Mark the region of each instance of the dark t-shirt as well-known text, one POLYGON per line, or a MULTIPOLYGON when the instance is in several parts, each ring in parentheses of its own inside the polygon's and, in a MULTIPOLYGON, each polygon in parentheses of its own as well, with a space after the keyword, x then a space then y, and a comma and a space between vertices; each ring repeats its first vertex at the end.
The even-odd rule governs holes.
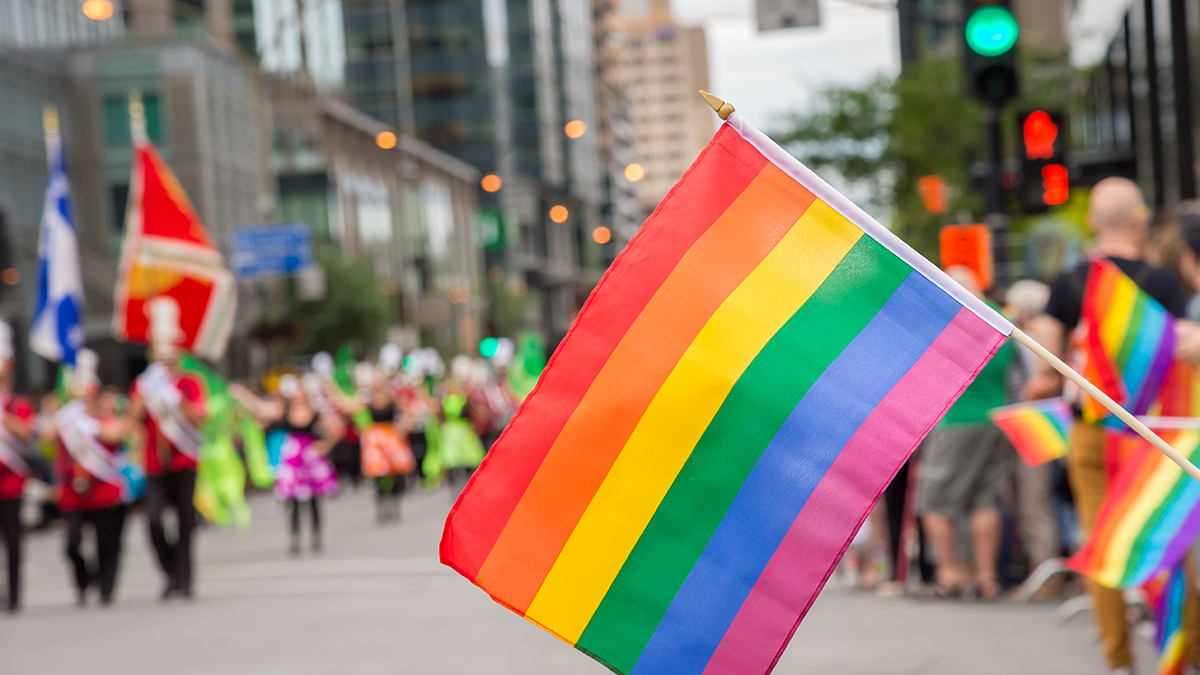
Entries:
MULTIPOLYGON (((1163 305, 1166 310, 1176 317, 1182 317, 1185 313, 1187 300, 1179 280, 1168 271, 1154 267, 1142 261, 1111 257, 1111 261, 1124 273, 1134 280, 1142 290, 1163 305)), ((1053 283, 1046 309, 1047 314, 1063 323, 1068 332, 1074 329, 1080 321, 1090 262, 1084 262, 1072 270, 1061 274, 1053 283)))

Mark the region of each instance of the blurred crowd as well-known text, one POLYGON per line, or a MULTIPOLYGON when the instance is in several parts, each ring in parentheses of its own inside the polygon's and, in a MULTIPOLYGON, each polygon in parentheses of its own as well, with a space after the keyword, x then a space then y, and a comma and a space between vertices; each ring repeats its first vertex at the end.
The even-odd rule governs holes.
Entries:
MULTIPOLYGON (((842 582, 888 594, 906 594, 930 600, 1063 600, 1086 593, 1091 600, 1076 607, 1092 607, 1108 664, 1116 671, 1133 672, 1128 601, 1140 602, 1138 593, 1107 588, 1070 572, 1063 563, 1086 539, 1107 492, 1111 471, 1100 426, 1082 422, 1077 404, 1067 456, 1035 467, 1024 463, 989 417, 988 411, 1017 402, 1037 401, 1073 393, 1056 371, 1024 347, 1010 340, 979 374, 892 482, 854 541, 842 567, 842 582)), ((1077 333, 1091 259, 1107 258, 1176 318, 1175 357, 1196 364, 1200 355, 1200 203, 1185 203, 1153 220, 1137 185, 1124 179, 1107 179, 1094 186, 1087 219, 1096 238, 1081 260, 1048 284, 1027 278, 985 295, 974 273, 963 266, 946 270, 951 277, 997 308, 1056 355, 1069 361, 1080 350, 1077 333)), ((1187 664, 1200 663, 1200 630, 1190 630, 1186 652, 1187 664)), ((1186 612, 1185 624, 1200 624, 1200 612, 1186 612)), ((1194 582, 1189 585, 1190 596, 1196 597, 1194 582)))
POLYGON ((161 599, 193 596, 192 537, 198 524, 245 526, 248 522, 247 493, 269 490, 287 508, 291 555, 303 552, 302 521, 308 519, 308 548, 317 553, 322 547, 321 502, 344 489, 372 488, 380 525, 400 520, 402 497, 409 488, 435 489, 442 485, 459 486, 481 462, 535 382, 546 359, 539 338, 523 335, 520 348, 503 338, 488 346, 489 358, 453 357, 448 367, 434 348, 416 349, 405 356, 396 345, 385 345, 372 360, 357 361, 347 346, 334 357, 325 352, 270 372, 258 382, 229 382, 174 346, 169 325, 151 346, 151 364, 126 393, 99 382, 95 354, 83 349, 73 368, 63 369, 56 390, 31 397, 13 393, 11 337, 0 329, 0 523, 7 551, 6 597, 10 613, 21 608, 21 542, 27 529, 63 529, 68 567, 80 607, 94 594, 102 605, 114 601, 127 515, 138 508, 145 513, 148 536, 165 578, 161 599))

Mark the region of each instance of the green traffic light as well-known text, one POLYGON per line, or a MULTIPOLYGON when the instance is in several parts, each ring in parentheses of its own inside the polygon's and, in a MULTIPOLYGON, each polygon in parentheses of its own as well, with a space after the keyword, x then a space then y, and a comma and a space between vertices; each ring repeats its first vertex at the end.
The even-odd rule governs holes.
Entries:
POLYGON ((965 28, 965 36, 968 47, 976 53, 986 57, 1000 56, 1013 48, 1017 41, 1019 30, 1018 22, 1009 9, 995 5, 978 8, 968 19, 965 28))

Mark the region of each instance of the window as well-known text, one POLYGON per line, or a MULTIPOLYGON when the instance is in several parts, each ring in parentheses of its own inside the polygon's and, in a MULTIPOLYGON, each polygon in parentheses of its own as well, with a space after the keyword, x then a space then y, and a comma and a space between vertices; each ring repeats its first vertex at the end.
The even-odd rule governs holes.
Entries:
POLYGON ((110 186, 110 201, 111 205, 112 227, 115 233, 119 234, 123 231, 126 213, 129 190, 128 184, 122 183, 117 183, 110 186))
MULTIPOLYGON (((105 97, 103 105, 104 111, 106 146, 115 148, 131 146, 131 136, 130 119, 128 111, 128 95, 111 95, 105 97)), ((159 97, 154 94, 145 94, 143 97, 147 134, 150 140, 156 144, 161 141, 161 125, 159 97)))

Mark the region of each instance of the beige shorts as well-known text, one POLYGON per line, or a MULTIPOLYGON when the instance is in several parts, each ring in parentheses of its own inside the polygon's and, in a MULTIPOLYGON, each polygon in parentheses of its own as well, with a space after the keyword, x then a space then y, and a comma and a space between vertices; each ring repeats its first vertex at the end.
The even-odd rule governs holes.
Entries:
POLYGON ((934 512, 952 518, 978 510, 998 508, 1009 467, 1009 459, 1012 449, 1008 440, 997 427, 988 423, 948 428, 932 432, 922 446, 920 459, 917 509, 919 513, 934 512))

